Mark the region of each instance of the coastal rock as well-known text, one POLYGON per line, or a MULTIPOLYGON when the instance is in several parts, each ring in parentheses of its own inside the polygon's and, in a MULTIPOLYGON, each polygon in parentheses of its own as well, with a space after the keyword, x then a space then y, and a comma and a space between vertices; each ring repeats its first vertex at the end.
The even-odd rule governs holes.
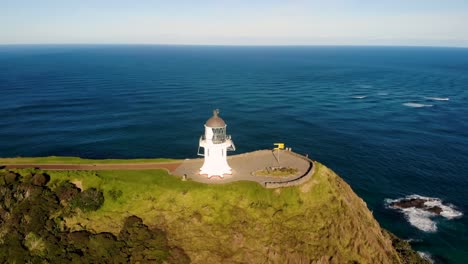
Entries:
POLYGON ((404 199, 400 200, 390 203, 390 206, 396 208, 415 208, 422 209, 429 212, 439 215, 443 212, 442 208, 436 205, 430 206, 432 205, 426 205, 426 202, 431 201, 430 199, 418 198, 412 198, 408 199, 404 199))
POLYGON ((434 218, 441 217, 449 220, 461 217, 463 213, 457 210, 456 206, 444 202, 438 198, 421 196, 414 194, 402 198, 391 200, 393 199, 386 199, 386 204, 388 208, 397 210, 404 214, 409 223, 419 229, 425 232, 437 232, 437 223, 434 218))

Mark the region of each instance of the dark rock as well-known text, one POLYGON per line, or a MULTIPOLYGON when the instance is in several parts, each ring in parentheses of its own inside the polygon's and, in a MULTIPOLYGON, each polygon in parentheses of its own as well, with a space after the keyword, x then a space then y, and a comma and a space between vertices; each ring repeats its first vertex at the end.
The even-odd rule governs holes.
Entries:
POLYGON ((428 206, 424 203, 430 200, 419 198, 412 198, 410 199, 406 199, 391 203, 390 206, 392 207, 405 209, 403 208, 413 208, 422 209, 429 212, 439 215, 440 215, 443 210, 438 206, 428 206))
POLYGON ((433 206, 435 207, 429 207, 425 209, 428 211, 434 213, 438 215, 440 215, 443 210, 441 210, 443 209, 437 206, 433 206))
POLYGON ((412 208, 410 207, 419 208, 425 208, 424 202, 425 204, 426 200, 418 198, 411 198, 413 199, 402 200, 395 202, 391 203, 392 208, 393 207, 404 208, 412 208))

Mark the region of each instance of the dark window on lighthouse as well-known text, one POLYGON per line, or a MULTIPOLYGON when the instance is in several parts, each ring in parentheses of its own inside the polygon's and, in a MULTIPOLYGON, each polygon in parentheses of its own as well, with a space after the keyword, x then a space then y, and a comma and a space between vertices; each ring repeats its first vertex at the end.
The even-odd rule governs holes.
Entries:
POLYGON ((212 139, 215 144, 217 143, 221 143, 225 141, 226 137, 226 132, 225 128, 212 128, 213 133, 213 137, 212 139))

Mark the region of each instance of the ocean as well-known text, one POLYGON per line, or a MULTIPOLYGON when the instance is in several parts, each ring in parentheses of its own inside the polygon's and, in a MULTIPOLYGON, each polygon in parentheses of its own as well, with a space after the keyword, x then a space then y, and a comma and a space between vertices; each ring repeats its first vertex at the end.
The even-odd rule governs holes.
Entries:
POLYGON ((272 148, 274 142, 283 142, 295 152, 306 154, 330 167, 348 182, 359 196, 363 198, 381 225, 402 238, 410 240, 414 248, 439 263, 468 263, 468 201, 467 197, 468 181, 468 48, 402 47, 304 46, 275 47, 271 46, 181 46, 145 45, 0 45, 0 153, 1 157, 60 155, 90 158, 147 158, 152 157, 195 158, 204 123, 211 115, 213 109, 218 108, 237 147, 236 154, 255 150, 272 148), (413 208, 399 211, 388 206, 390 201, 412 195, 435 198, 432 202, 443 208, 443 214, 438 216, 413 208))

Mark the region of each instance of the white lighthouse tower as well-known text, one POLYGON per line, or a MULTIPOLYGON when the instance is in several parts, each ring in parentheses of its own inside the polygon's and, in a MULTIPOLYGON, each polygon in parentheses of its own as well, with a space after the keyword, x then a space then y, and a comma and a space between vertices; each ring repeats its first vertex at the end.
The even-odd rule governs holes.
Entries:
POLYGON ((231 174, 231 169, 227 162, 227 151, 235 151, 235 146, 230 135, 226 135, 226 122, 218 116, 219 110, 217 109, 213 111, 213 116, 205 122, 205 134, 200 137, 199 144, 198 155, 204 156, 204 163, 200 170, 200 174, 206 174, 210 178, 213 176, 218 176, 223 177, 224 174, 231 174), (204 148, 204 152, 200 154, 200 148, 204 148))

